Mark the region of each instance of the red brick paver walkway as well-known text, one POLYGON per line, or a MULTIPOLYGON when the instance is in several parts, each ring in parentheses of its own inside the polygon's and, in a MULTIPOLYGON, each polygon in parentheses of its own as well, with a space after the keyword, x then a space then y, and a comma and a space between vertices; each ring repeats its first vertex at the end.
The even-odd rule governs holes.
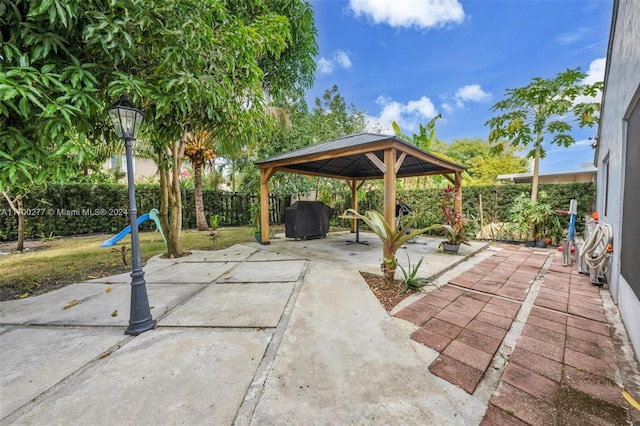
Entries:
POLYGON ((620 425, 627 424, 628 406, 622 396, 621 379, 598 287, 592 285, 588 276, 578 274, 574 267, 562 267, 560 255, 549 251, 533 250, 501 245, 502 250, 400 311, 395 316, 411 322, 421 327, 410 335, 412 339, 432 348, 440 353, 428 370, 472 394, 480 382, 513 322, 539 273, 542 281, 523 328, 482 421, 482 425, 560 425, 577 424, 620 425), (554 256, 547 272, 543 267, 549 255, 554 256))
POLYGON ((516 248, 506 247, 472 269, 449 281, 450 285, 446 285, 434 291, 397 313, 396 316, 421 327, 410 336, 414 340, 434 349, 441 353, 429 368, 432 373, 458 386, 472 394, 486 371, 518 312, 535 278, 548 257, 548 252, 523 251, 516 248))
POLYGON ((578 274, 575 267, 562 267, 560 256, 556 255, 544 280, 514 351, 511 355, 498 388, 491 400, 491 404, 483 420, 483 425, 510 424, 517 419, 531 425, 547 425, 552 424, 571 425, 576 424, 627 425, 628 405, 622 396, 621 379, 611 338, 611 332, 605 316, 598 287, 592 285, 588 276, 578 274), (505 419, 505 423, 500 423, 499 419, 505 419))

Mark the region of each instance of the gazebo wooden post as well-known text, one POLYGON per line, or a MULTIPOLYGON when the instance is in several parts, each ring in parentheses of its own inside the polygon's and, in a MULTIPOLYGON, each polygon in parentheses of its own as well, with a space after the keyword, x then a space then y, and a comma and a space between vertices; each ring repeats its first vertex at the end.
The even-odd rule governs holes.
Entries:
POLYGON ((271 169, 260 169, 260 215, 261 237, 261 244, 266 245, 270 244, 269 237, 269 200, 268 183, 273 173, 271 169))
MULTIPOLYGON (((351 189, 352 202, 352 206, 351 207, 353 210, 358 211, 358 197, 357 192, 358 194, 357 178, 353 177, 351 182, 349 182, 349 185, 351 189)), ((352 219, 351 228, 351 232, 356 232, 357 223, 357 219, 352 219)))
POLYGON ((384 175, 384 217, 391 228, 395 230, 395 215, 396 193, 396 148, 391 148, 384 151, 384 161, 386 169, 384 175))
POLYGON ((454 202, 454 208, 456 215, 462 215, 462 183, 461 172, 455 171, 455 180, 456 194, 454 202))

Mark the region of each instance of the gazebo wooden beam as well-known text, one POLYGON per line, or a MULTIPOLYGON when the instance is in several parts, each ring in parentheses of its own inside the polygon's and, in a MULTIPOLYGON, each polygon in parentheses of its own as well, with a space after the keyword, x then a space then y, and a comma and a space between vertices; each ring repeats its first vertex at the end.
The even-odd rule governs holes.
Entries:
POLYGON ((407 153, 406 152, 402 152, 399 158, 397 159, 395 167, 395 170, 396 176, 399 171, 407 155, 407 153))

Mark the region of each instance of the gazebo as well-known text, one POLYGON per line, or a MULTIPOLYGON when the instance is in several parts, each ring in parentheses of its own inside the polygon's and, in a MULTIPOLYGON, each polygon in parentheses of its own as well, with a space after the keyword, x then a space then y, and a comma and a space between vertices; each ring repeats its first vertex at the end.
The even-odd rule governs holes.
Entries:
MULTIPOLYGON (((461 174, 466 167, 441 158, 395 136, 367 133, 357 133, 276 156, 257 162, 260 171, 261 235, 261 244, 269 244, 268 182, 277 171, 346 180, 352 192, 352 208, 356 210, 358 205, 357 192, 367 180, 384 179, 384 208, 383 215, 388 223, 395 227, 396 178, 441 174, 457 188, 455 203, 455 210, 460 213, 462 206, 461 174)), ((355 219, 351 225, 355 231, 356 223, 355 219)))

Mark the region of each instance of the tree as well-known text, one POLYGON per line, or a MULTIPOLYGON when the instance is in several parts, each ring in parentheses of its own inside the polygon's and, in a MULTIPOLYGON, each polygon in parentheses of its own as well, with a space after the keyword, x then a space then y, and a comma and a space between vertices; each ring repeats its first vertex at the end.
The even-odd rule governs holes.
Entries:
POLYGON ((419 124, 419 134, 414 134, 410 137, 402 133, 401 129, 396 121, 391 122, 394 130, 395 135, 413 144, 426 151, 431 151, 435 136, 435 125, 437 121, 442 118, 442 114, 438 114, 430 120, 426 125, 419 124))
MULTIPOLYGON (((442 118, 442 114, 438 114, 425 125, 419 124, 419 133, 409 136, 404 134, 396 121, 391 122, 395 135, 400 138, 415 145, 420 148, 448 161, 459 162, 460 158, 456 154, 449 149, 449 145, 445 142, 435 137, 435 127, 437 120, 442 118)), ((409 188, 417 188, 428 185, 429 181, 435 182, 436 186, 448 185, 448 183, 442 175, 435 175, 437 176, 425 177, 422 181, 420 176, 416 177, 414 183, 414 177, 407 178, 403 179, 403 184, 407 184, 409 188)))
POLYGON ((96 80, 93 72, 97 65, 92 61, 83 61, 84 53, 78 40, 82 40, 82 27, 77 25, 81 7, 75 2, 13 2, 2 0, 0 4, 0 34, 3 42, 0 53, 0 189, 18 217, 18 250, 22 250, 24 233, 23 201, 34 185, 45 185, 51 181, 61 181, 67 176, 77 173, 78 169, 72 166, 85 159, 87 137, 100 129, 89 118, 104 107, 97 94, 96 80))
POLYGON ((518 148, 511 146, 506 146, 502 152, 497 152, 491 149, 492 145, 487 141, 480 138, 463 138, 458 140, 454 139, 449 147, 450 151, 455 153, 460 163, 464 164, 467 168, 466 173, 462 176, 467 185, 492 185, 497 183, 497 176, 501 174, 521 173, 528 170, 528 163, 526 159, 516 154, 523 148, 518 148))
POLYGON ((580 96, 594 97, 602 91, 603 83, 599 82, 590 85, 580 83, 587 76, 577 67, 558 74, 554 79, 544 79, 537 77, 528 85, 520 88, 506 90, 506 98, 498 102, 492 107, 492 111, 507 111, 501 115, 492 118, 485 124, 490 126, 489 142, 494 144, 494 151, 504 150, 505 138, 514 147, 532 148, 526 156, 534 159, 532 201, 537 200, 539 160, 547 155, 542 145, 546 135, 551 136, 550 143, 559 146, 568 147, 576 142, 570 133, 573 128, 570 120, 576 120, 580 127, 591 127, 598 123, 599 102, 584 102, 576 103, 576 99, 580 96))
MULTIPOLYGON (((83 1, 50 0, 28 4, 3 1, 0 5, 3 42, 0 90, 3 140, 8 140, 12 149, 24 143, 32 153, 24 160, 16 159, 14 154, 1 156, 15 168, 27 168, 33 177, 48 154, 63 148, 70 134, 89 134, 104 117, 104 107, 125 93, 146 113, 142 138, 152 147, 159 169, 162 190, 161 221, 168 237, 168 256, 181 256, 181 198, 178 180, 188 134, 208 130, 219 140, 236 147, 249 146, 270 126, 264 108, 263 83, 272 79, 274 88, 308 84, 313 75, 313 59, 317 49, 311 9, 307 2, 279 0, 261 1, 169 0, 157 2, 91 0, 83 1), (298 38, 293 40, 290 20, 278 11, 288 12, 302 19, 292 27, 298 29, 298 38), (293 46, 301 50, 283 57, 293 46)), ((113 132, 107 128, 104 138, 113 138, 113 132)), ((14 150, 0 147, 5 154, 14 150)))
MULTIPOLYGON (((568 147, 576 142, 570 134, 573 127, 569 120, 578 122, 579 127, 597 125, 600 102, 576 102, 579 96, 594 97, 602 91, 603 83, 599 82, 590 85, 581 83, 587 75, 578 68, 568 69, 550 79, 534 78, 532 82, 522 88, 506 89, 506 97, 492 106, 492 112, 500 111, 502 114, 492 118, 485 124, 490 126, 489 142, 494 143, 495 150, 499 151, 504 148, 503 139, 509 140, 512 146, 531 148, 527 156, 534 159, 531 201, 537 202, 539 162, 546 154, 542 144, 546 135, 550 136, 550 143, 559 146, 568 147)), ((532 237, 535 238, 535 226, 531 226, 532 237)))
MULTIPOLYGON (((355 133, 362 132, 366 129, 366 117, 363 110, 358 110, 353 103, 347 104, 344 98, 340 93, 337 85, 333 85, 330 90, 326 90, 321 98, 315 98, 315 106, 311 114, 309 124, 309 132, 312 136, 312 144, 316 144, 355 133)), ((333 194, 339 193, 343 188, 343 182, 338 182, 334 179, 318 177, 314 179, 316 197, 320 196, 323 201, 328 202, 333 194)))

